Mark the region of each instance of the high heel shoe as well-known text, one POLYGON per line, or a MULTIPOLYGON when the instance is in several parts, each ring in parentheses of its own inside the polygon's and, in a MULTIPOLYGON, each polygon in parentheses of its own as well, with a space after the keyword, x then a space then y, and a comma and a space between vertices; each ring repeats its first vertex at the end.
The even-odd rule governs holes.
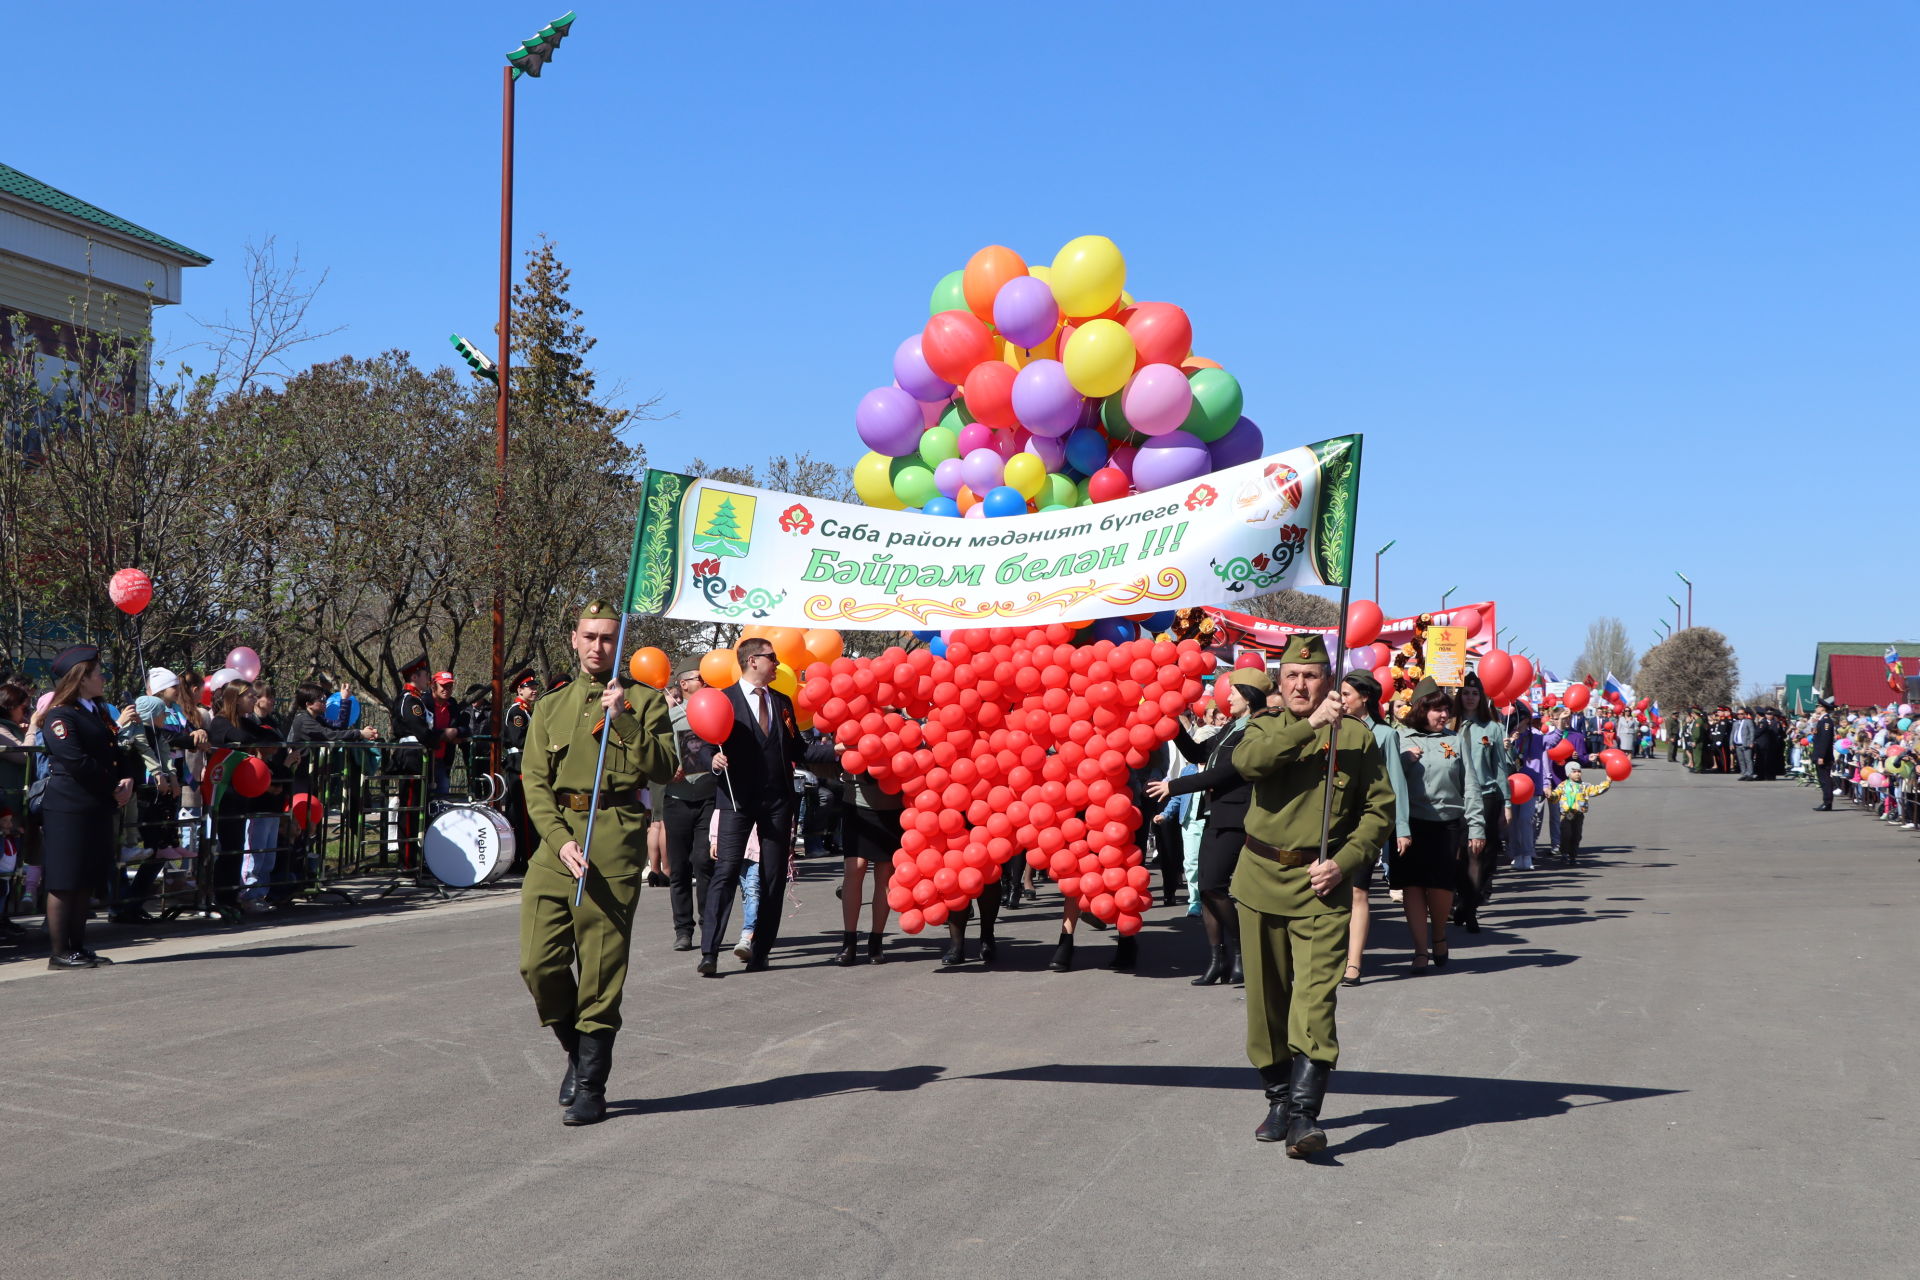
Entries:
POLYGON ((1212 947, 1209 966, 1201 975, 1192 981, 1190 985, 1216 985, 1225 981, 1231 969, 1230 949, 1223 944, 1212 947))
POLYGON ((1074 935, 1063 931, 1061 935, 1055 952, 1048 965, 1049 970, 1056 973, 1070 972, 1073 964, 1074 946, 1074 935))
POLYGON ((1436 940, 1432 945, 1432 962, 1435 967, 1444 967, 1449 961, 1449 944, 1443 940, 1436 940))
POLYGON ((1412 963, 1410 967, 1410 975, 1415 976, 1424 974, 1429 971, 1431 960, 1429 952, 1425 950, 1417 950, 1414 954, 1412 963))
POLYGON ((842 945, 834 960, 835 964, 842 967, 848 967, 854 965, 857 959, 857 931, 844 931, 842 937, 842 945))
POLYGON ((885 962, 883 950, 883 933, 869 933, 867 947, 867 962, 875 966, 885 962))

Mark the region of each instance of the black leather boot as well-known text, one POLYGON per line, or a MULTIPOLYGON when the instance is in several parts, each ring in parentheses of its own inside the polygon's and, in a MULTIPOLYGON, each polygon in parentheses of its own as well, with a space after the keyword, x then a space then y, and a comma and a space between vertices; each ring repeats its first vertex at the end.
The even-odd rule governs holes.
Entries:
POLYGON ((867 962, 876 965, 886 962, 883 947, 884 935, 880 933, 869 933, 867 944, 867 962))
POLYGON ((1327 1138, 1318 1121, 1331 1069, 1329 1065, 1299 1055, 1294 1058, 1291 1076, 1291 1113, 1287 1127, 1286 1152, 1290 1158, 1305 1159, 1326 1149, 1327 1138))
POLYGON ((1063 931, 1060 936, 1056 949, 1048 965, 1049 970, 1056 973, 1063 973, 1071 970, 1073 964, 1074 946, 1074 935, 1063 931))
POLYGON ((964 924, 960 923, 950 922, 948 926, 949 930, 949 945, 942 958, 942 966, 947 967, 959 966, 965 962, 964 924))
POLYGON ((565 1107, 573 1102, 576 1092, 577 1068, 577 1054, 580 1037, 576 1029, 570 1026, 555 1025, 552 1029, 561 1046, 567 1053, 567 1065, 559 1088, 558 1105, 565 1107))
POLYGON ((834 964, 844 967, 855 965, 857 958, 857 931, 848 930, 842 932, 842 943, 840 951, 836 954, 834 964))
POLYGON ((576 1088, 572 1102, 563 1116, 563 1123, 569 1126, 594 1124, 604 1119, 606 1111, 605 1091, 610 1069, 610 1056, 616 1033, 609 1030, 580 1033, 576 1058, 576 1088))
POLYGON ((1137 963, 1137 936, 1131 935, 1117 936, 1114 955, 1105 967, 1111 970, 1123 972, 1133 972, 1137 963))
POLYGON ((997 957, 996 937, 993 928, 983 922, 981 938, 980 960, 984 967, 993 964, 997 957))
POLYGON ((1229 949, 1224 945, 1217 945, 1211 948, 1211 958, 1208 968, 1198 977, 1192 981, 1190 985, 1214 985, 1224 982, 1232 967, 1229 949))
POLYGON ((1291 1117, 1291 1079, 1292 1059, 1261 1070, 1265 1096, 1270 1109, 1264 1122, 1256 1128, 1254 1135, 1257 1141, 1270 1143, 1284 1141, 1291 1117))
POLYGON ((1237 940, 1230 946, 1231 960, 1231 966, 1228 982, 1234 986, 1244 986, 1245 980, 1241 948, 1237 940))

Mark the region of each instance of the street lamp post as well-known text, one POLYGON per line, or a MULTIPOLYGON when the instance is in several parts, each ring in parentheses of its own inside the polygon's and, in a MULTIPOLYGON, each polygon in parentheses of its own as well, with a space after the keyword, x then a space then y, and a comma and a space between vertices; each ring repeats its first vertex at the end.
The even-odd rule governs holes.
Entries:
POLYGON ((1446 611, 1448 598, 1460 588, 1457 584, 1443 593, 1440 604, 1440 609, 1442 612, 1446 611))
MULTIPOLYGON (((500 728, 504 721, 504 535, 508 454, 511 327, 513 163, 515 82, 522 74, 537 77, 551 60, 576 19, 571 10, 506 55, 506 65, 502 68, 503 104, 502 127, 500 249, 498 301, 497 353, 492 373, 496 386, 496 487, 494 521, 495 576, 491 624, 491 683, 494 733, 490 753, 493 769, 499 768, 500 728)), ((475 372, 488 376, 475 365, 475 372)))
POLYGON ((1686 626, 1690 629, 1693 625, 1692 611, 1693 597, 1693 584, 1684 574, 1676 570, 1676 576, 1687 585, 1686 619, 1686 626))
POLYGON ((1667 598, 1673 604, 1676 609, 1676 630, 1681 626, 1681 613, 1682 607, 1679 601, 1669 594, 1667 598))
POLYGON ((1398 541, 1394 538, 1375 552, 1375 560, 1374 600, 1377 606, 1380 600, 1380 558, 1398 541))

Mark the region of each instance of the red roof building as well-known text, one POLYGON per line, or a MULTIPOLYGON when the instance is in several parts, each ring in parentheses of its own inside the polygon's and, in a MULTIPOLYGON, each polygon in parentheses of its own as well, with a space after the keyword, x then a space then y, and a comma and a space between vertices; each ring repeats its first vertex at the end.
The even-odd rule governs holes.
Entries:
MULTIPOLYGON (((1863 708, 1883 706, 1890 702, 1904 702, 1904 694, 1896 694, 1888 681, 1889 667, 1883 656, 1833 654, 1830 658, 1830 695, 1840 707, 1863 708)), ((1903 654, 1900 659, 1902 676, 1920 675, 1920 656, 1910 656, 1903 654)))

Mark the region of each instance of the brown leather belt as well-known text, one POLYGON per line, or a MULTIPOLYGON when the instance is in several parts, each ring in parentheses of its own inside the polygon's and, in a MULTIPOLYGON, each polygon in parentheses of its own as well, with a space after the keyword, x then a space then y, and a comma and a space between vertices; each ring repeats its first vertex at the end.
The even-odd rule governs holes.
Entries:
POLYGON ((1244 837, 1246 849, 1285 867, 1296 868, 1307 865, 1315 860, 1318 856, 1316 851, 1300 851, 1288 850, 1267 844, 1248 835, 1244 837))
MULTIPOLYGON (((593 797, 591 792, 556 790, 553 795, 561 808, 578 813, 587 812, 593 808, 593 797)), ((603 810, 618 807, 642 807, 637 789, 618 791, 603 789, 599 798, 599 808, 603 810)))

